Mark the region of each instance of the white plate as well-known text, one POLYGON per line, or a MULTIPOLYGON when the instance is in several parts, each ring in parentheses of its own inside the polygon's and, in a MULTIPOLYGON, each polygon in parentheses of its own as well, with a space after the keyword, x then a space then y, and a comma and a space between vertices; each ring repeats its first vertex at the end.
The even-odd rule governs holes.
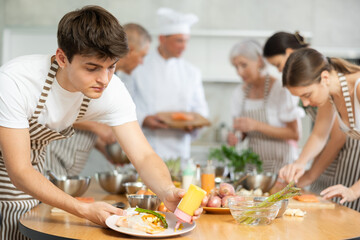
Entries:
POLYGON ((193 224, 183 223, 182 222, 183 227, 182 230, 178 230, 174 231, 177 220, 176 216, 172 213, 168 212, 161 212, 166 215, 166 219, 168 224, 168 228, 164 231, 160 233, 155 234, 151 234, 147 233, 137 230, 129 228, 121 227, 116 226, 116 222, 120 216, 116 215, 109 216, 106 220, 106 225, 110 228, 121 233, 139 237, 154 238, 160 238, 174 236, 184 234, 193 230, 196 226, 195 221, 193 224))

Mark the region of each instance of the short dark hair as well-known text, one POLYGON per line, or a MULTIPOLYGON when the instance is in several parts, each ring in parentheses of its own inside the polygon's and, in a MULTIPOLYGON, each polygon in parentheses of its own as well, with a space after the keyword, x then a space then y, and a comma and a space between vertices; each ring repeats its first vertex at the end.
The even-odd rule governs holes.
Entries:
POLYGON ((122 27, 118 21, 113 15, 103 8, 98 6, 86 6, 82 8, 65 14, 58 24, 58 31, 57 33, 58 47, 64 51, 70 63, 72 60, 74 55, 78 54, 82 55, 93 56, 104 59, 109 58, 113 59, 122 57, 127 54, 128 50, 126 35, 122 27))

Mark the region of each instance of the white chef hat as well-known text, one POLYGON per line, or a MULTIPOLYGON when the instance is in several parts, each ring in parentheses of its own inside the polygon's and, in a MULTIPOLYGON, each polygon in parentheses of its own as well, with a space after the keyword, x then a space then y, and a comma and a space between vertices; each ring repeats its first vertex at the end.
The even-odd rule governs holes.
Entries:
POLYGON ((195 23, 198 21, 198 17, 196 15, 192 14, 185 14, 177 12, 172 9, 168 8, 161 8, 157 11, 159 30, 159 35, 185 34, 189 34, 190 32, 190 27, 195 23))

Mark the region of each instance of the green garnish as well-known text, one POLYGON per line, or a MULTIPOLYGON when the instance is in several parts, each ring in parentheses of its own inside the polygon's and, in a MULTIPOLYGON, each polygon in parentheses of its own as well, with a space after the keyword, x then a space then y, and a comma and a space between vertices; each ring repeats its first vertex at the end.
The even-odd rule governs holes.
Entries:
POLYGON ((146 213, 151 214, 155 216, 160 219, 160 220, 163 224, 165 229, 169 228, 168 227, 168 225, 166 221, 165 217, 164 217, 160 214, 154 211, 146 209, 138 208, 138 207, 134 210, 140 213, 146 213))

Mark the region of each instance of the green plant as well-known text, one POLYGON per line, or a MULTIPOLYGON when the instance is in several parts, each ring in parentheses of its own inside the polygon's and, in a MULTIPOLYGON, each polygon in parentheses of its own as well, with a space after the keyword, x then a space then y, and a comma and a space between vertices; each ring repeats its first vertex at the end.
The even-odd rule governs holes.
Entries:
POLYGON ((210 150, 209 157, 209 159, 215 159, 219 161, 219 162, 223 162, 229 166, 234 168, 234 172, 240 172, 244 171, 246 165, 248 164, 252 164, 256 166, 257 172, 262 172, 262 162, 259 157, 259 155, 254 152, 250 149, 244 149, 240 154, 236 151, 235 147, 231 146, 222 145, 220 148, 215 148, 210 150))

